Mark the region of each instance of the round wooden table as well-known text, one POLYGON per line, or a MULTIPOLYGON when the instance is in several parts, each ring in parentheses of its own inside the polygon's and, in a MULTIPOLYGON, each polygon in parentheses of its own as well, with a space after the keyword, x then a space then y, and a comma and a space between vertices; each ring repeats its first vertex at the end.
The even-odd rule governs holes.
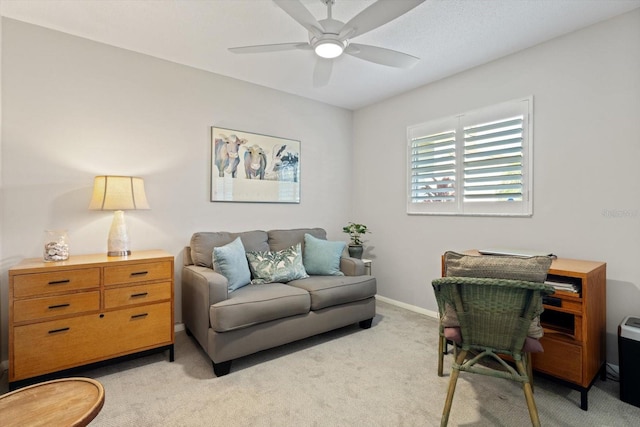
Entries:
POLYGON ((100 411, 104 403, 104 388, 98 381, 87 378, 65 378, 32 385, 0 396, 0 415, 2 427, 19 426, 86 426, 100 411))

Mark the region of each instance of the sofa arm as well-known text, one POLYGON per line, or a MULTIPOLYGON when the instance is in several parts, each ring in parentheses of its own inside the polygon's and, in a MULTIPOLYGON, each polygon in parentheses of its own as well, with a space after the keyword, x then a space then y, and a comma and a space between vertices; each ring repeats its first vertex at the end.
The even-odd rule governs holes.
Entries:
POLYGON ((183 281, 183 292, 185 286, 192 287, 198 291, 203 297, 204 302, 207 302, 207 311, 209 306, 224 300, 228 299, 228 280, 222 274, 218 273, 210 268, 199 266, 191 265, 183 267, 182 283, 183 281))
POLYGON ((210 324, 209 314, 211 305, 224 300, 228 299, 228 282, 225 277, 211 269, 206 267, 191 265, 183 266, 182 275, 182 315, 185 326, 193 335, 204 349, 207 349, 208 343, 207 335, 210 324))
POLYGON ((347 276, 360 276, 365 274, 365 267, 364 262, 360 259, 348 257, 342 257, 340 263, 340 270, 347 276))

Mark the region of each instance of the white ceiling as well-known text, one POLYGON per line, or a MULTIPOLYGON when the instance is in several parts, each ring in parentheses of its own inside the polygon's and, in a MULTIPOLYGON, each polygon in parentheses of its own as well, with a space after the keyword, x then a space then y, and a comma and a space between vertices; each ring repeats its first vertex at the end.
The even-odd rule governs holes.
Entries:
MULTIPOLYGON (((311 82, 315 59, 312 51, 290 51, 241 55, 230 53, 226 48, 247 45, 308 41, 307 31, 270 0, 0 0, 0 14, 4 16, 246 81, 349 109, 356 109, 540 43, 561 35, 640 7, 640 0, 429 0, 394 21, 356 38, 357 42, 401 51, 421 58, 420 63, 409 70, 386 67, 343 55, 335 60, 330 84, 315 88, 311 82)), ((336 0, 332 17, 345 22, 371 4, 374 0, 336 0)), ((318 20, 326 18, 326 8, 320 0, 301 0, 318 20)))

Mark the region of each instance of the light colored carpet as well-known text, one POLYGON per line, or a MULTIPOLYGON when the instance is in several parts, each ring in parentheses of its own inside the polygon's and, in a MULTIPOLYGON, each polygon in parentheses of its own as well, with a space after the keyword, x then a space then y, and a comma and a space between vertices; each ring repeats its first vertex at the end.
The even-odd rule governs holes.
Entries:
MULTIPOLYGON (((378 313, 370 330, 361 330, 355 325, 234 361, 230 375, 219 378, 214 376, 209 359, 192 338, 181 332, 176 334, 175 362, 169 363, 167 353, 160 353, 79 373, 99 380, 105 386, 106 404, 91 426, 402 426, 435 426, 439 424, 449 379, 450 356, 445 359, 445 378, 436 375, 437 320, 378 301, 378 313)), ((580 396, 578 392, 544 379, 536 378, 534 394, 543 426, 637 426, 640 419, 640 409, 618 400, 618 383, 598 380, 589 393, 589 412, 579 409, 580 396)), ((459 379, 450 419, 450 426, 530 426, 524 395, 517 384, 504 380, 462 373, 459 379)))

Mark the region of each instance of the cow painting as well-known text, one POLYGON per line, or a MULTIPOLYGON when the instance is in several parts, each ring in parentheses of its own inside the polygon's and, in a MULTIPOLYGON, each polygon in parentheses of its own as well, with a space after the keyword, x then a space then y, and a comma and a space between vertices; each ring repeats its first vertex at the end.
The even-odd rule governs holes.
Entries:
POLYGON ((218 170, 218 177, 224 177, 225 173, 233 178, 236 178, 237 168, 240 161, 239 154, 239 147, 242 145, 247 143, 247 139, 241 139, 234 135, 227 136, 220 134, 218 138, 215 139, 215 164, 218 170))
POLYGON ((244 162, 246 177, 248 179, 257 179, 264 180, 267 164, 267 157, 265 151, 258 145, 255 144, 250 147, 247 147, 244 156, 244 162))
POLYGON ((298 182, 299 153, 294 151, 288 150, 286 144, 282 145, 277 145, 273 146, 271 168, 268 174, 268 179, 281 181, 298 182))

